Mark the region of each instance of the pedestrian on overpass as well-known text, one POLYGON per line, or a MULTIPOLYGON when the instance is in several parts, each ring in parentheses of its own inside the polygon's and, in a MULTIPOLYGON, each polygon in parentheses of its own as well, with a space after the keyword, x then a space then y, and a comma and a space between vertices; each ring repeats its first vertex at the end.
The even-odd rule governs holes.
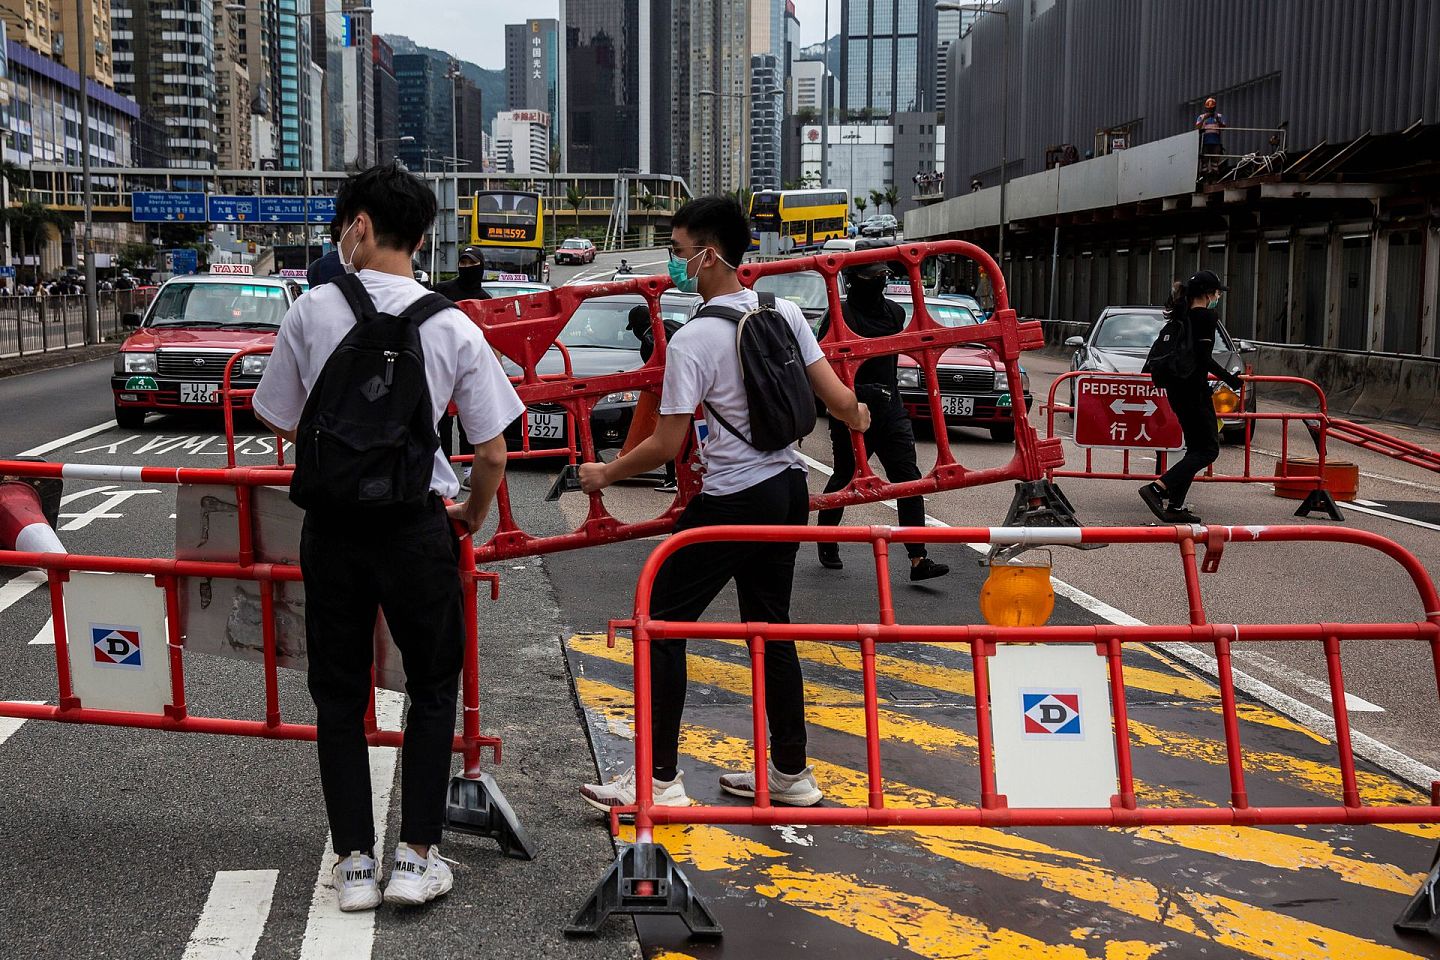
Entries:
POLYGON ((1185 502, 1194 477, 1219 458, 1219 427, 1208 377, 1212 373, 1238 393, 1242 383, 1240 375, 1229 371, 1213 357, 1219 317, 1214 309, 1227 289, 1213 271, 1201 271, 1182 283, 1175 283, 1165 309, 1166 321, 1144 367, 1158 387, 1162 388, 1183 432, 1186 453, 1159 478, 1138 491, 1146 505, 1163 523, 1201 523, 1201 519, 1185 502))
MULTIPOLYGON (((785 344, 787 360, 763 371, 802 386, 799 408, 808 411, 813 426, 813 395, 818 395, 835 416, 859 431, 869 427, 869 411, 841 382, 824 357, 801 311, 786 300, 762 299, 740 283, 736 269, 752 243, 747 216, 733 197, 706 197, 686 203, 673 217, 669 273, 682 292, 699 292, 706 304, 668 343, 658 423, 651 436, 611 463, 585 463, 578 468, 582 487, 589 494, 673 460, 681 451, 694 414, 704 470, 701 493, 689 502, 676 525, 676 531, 723 524, 804 525, 809 512, 805 467, 793 437, 777 447, 763 439, 774 414, 751 406, 742 367, 754 372, 755 355, 737 346, 753 323, 785 344)), ((736 583, 741 619, 754 622, 788 623, 797 543, 716 542, 689 545, 665 560, 653 585, 651 617, 675 621, 696 621, 731 579, 736 583)), ((798 656, 792 642, 767 643, 764 664, 770 736, 770 797, 774 802, 803 807, 818 803, 823 795, 807 762, 802 679, 798 656)), ((689 804, 677 754, 687 682, 685 641, 673 640, 651 644, 654 802, 662 805, 689 804)), ((634 767, 609 783, 582 786, 582 798, 602 811, 636 802, 634 767)), ((733 795, 754 797, 754 771, 723 774, 719 786, 733 795)))
POLYGON ((259 419, 297 446, 292 495, 306 510, 299 551, 306 593, 308 684, 315 706, 320 776, 337 863, 331 872, 341 911, 364 910, 380 905, 365 716, 372 693, 373 640, 377 611, 382 611, 403 661, 410 704, 404 730, 400 840, 384 898, 393 903, 416 906, 450 891, 453 875, 439 853, 465 636, 456 523, 472 534, 484 523, 507 460, 503 431, 524 409, 476 324, 412 278, 411 258, 436 214, 436 196, 418 178, 393 164, 383 164, 348 179, 337 192, 338 250, 346 275, 299 298, 287 313, 252 404, 259 419), (452 399, 475 444, 474 490, 467 501, 445 506, 459 491, 458 480, 440 449, 434 426, 452 399))
MULTIPOLYGON (((871 423, 863 438, 867 454, 878 457, 890 483, 900 483, 920 479, 912 424, 901 400, 897 380, 897 355, 876 356, 863 363, 855 375, 855 392, 871 411, 871 423)), ((900 334, 906 325, 903 308, 886 297, 884 291, 892 266, 884 261, 854 267, 844 271, 848 293, 841 312, 847 327, 857 335, 869 338, 900 334)), ((833 472, 825 487, 826 494, 839 491, 852 481, 856 468, 850 428, 843 420, 830 417, 830 431, 833 453, 833 472)), ((949 566, 929 559, 924 543, 905 544, 910 563, 910 580, 921 581, 947 575, 949 566)), ((925 498, 917 495, 897 499, 898 516, 902 527, 925 527, 925 498)), ((837 543, 817 543, 819 563, 828 570, 844 568, 837 543)), ((818 526, 836 526, 842 521, 843 507, 819 510, 818 526)), ((882 240, 861 240, 856 247, 857 252, 891 246, 882 240)), ((828 310, 820 324, 818 337, 823 340, 831 324, 828 310)))

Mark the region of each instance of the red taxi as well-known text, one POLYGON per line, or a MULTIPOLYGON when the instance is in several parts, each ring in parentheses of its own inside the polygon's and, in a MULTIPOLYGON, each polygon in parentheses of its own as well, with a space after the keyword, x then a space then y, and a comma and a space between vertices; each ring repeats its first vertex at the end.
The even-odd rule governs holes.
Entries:
MULTIPOLYGON (((220 408, 220 390, 227 363, 234 354, 250 346, 272 346, 282 320, 298 293, 294 284, 280 278, 213 274, 176 277, 163 284, 143 317, 137 313, 123 315, 122 324, 135 330, 125 341, 115 359, 112 379, 115 419, 121 428, 132 429, 141 426, 148 412, 220 408)), ((232 373, 232 387, 253 389, 264 370, 269 355, 243 357, 232 373)), ((235 407, 248 410, 249 398, 236 398, 235 407)))

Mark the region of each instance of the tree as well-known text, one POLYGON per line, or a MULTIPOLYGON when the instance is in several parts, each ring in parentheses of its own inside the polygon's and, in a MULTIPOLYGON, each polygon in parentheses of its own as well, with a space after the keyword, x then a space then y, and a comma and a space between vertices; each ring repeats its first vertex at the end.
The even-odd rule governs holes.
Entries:
MULTIPOLYGON (((552 140, 547 161, 547 166, 550 176, 549 198, 553 198, 555 194, 555 180, 563 162, 558 141, 552 140)), ((546 244, 542 236, 542 247, 546 244)))
POLYGON ((885 194, 881 191, 877 189, 871 189, 868 194, 870 202, 878 215, 885 202, 885 194))
POLYGON ((116 264, 123 269, 135 269, 150 265, 156 252, 152 244, 141 242, 131 242, 123 245, 116 256, 116 264))
POLYGON ((863 217, 867 206, 866 198, 857 196, 854 201, 854 205, 861 216, 863 217))
POLYGON ((35 279, 39 278, 39 259, 38 250, 43 236, 52 226, 58 233, 70 228, 71 219, 62 212, 33 201, 29 201, 19 206, 6 208, 3 214, 14 235, 19 236, 22 260, 33 252, 36 256, 35 279))
POLYGON ((567 186, 567 191, 564 202, 574 210, 576 230, 578 234, 580 228, 579 213, 579 208, 584 202, 586 198, 580 191, 574 182, 567 186))
POLYGON ((819 118, 819 113, 814 107, 804 107, 796 112, 795 118, 802 126, 814 124, 819 118))
POLYGON ((729 192, 728 196, 736 200, 744 211, 749 212, 753 192, 748 188, 741 186, 729 192))
POLYGON ((900 201, 900 195, 896 186, 890 185, 884 191, 883 196, 886 203, 890 208, 891 213, 894 214, 895 205, 900 201))

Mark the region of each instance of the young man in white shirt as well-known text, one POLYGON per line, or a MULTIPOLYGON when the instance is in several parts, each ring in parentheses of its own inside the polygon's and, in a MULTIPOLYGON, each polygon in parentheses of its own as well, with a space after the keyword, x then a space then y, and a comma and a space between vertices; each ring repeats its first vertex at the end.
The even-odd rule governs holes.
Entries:
MULTIPOLYGON (((504 429, 524 408, 478 328, 461 311, 449 307, 418 325, 434 428, 452 399, 474 446, 474 479, 468 500, 445 507, 444 499, 457 496, 460 484, 443 452, 436 450, 425 505, 358 509, 312 507, 306 512, 300 548, 306 595, 308 682, 317 713, 317 754, 337 862, 332 873, 342 911, 379 906, 368 753, 363 722, 370 695, 376 609, 382 610, 402 658, 410 702, 404 734, 400 841, 384 899, 404 905, 422 904, 449 891, 454 878, 439 852, 465 638, 458 567, 459 547, 452 520, 474 533, 483 523, 505 469, 504 429)), ((435 194, 417 178, 395 165, 379 165, 349 179, 337 192, 338 254, 347 274, 355 272, 378 312, 397 316, 428 292, 412 277, 411 260, 437 212, 435 194)), ((292 442, 309 394, 331 354, 357 321, 343 290, 333 282, 313 289, 290 308, 253 401, 257 417, 292 442)))
MULTIPOLYGON (((735 434, 750 436, 750 417, 736 343, 736 323, 723 317, 697 316, 681 328, 668 345, 658 424, 650 437, 613 462, 581 464, 579 480, 587 494, 656 468, 678 456, 697 408, 706 407, 735 431, 710 423, 700 449, 704 468, 702 491, 682 513, 675 530, 726 524, 805 525, 808 521, 808 491, 804 464, 795 446, 762 452, 735 434)), ((732 578, 736 583, 742 621, 787 623, 797 545, 735 542, 696 544, 680 550, 663 564, 655 582, 650 616, 662 620, 695 621, 732 578)), ((738 202, 728 197, 705 197, 686 204, 673 216, 670 273, 679 289, 701 294, 706 304, 748 312, 759 306, 758 295, 740 284, 735 270, 751 244, 750 225, 738 202)), ((807 759, 801 669, 793 642, 773 642, 766 646, 765 670, 770 736, 770 795, 773 802, 810 806, 823 799, 807 759)), ((666 805, 689 804, 678 762, 678 742, 686 689, 685 641, 669 640, 651 644, 655 802, 666 805)), ((824 357, 802 312, 786 300, 777 300, 777 307, 793 330, 811 386, 833 415, 860 432, 868 428, 870 412, 840 380, 824 357)), ((601 810, 635 803, 634 767, 610 783, 583 785, 581 797, 601 810)), ((721 788, 734 795, 754 797, 753 771, 722 775, 721 788)))

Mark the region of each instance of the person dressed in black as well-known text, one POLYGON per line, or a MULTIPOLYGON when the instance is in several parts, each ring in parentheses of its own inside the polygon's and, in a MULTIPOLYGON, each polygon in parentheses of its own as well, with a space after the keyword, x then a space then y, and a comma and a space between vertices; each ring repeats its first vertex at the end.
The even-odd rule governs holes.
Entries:
MULTIPOLYGON (((871 410, 871 423, 863 438, 867 453, 878 457, 890 482, 902 482, 920 479, 912 425, 899 396, 896 355, 874 357, 862 364, 856 374, 855 393, 871 410)), ((846 325, 859 336, 876 337, 900 333, 906 324, 902 307, 883 296, 891 266, 882 261, 845 270, 848 294, 842 310, 846 325)), ((830 418, 834 471, 825 487, 826 494, 841 490, 850 482, 856 470, 849 427, 841 421, 830 418)), ((929 559, 925 544, 906 544, 911 564, 910 579, 917 582, 948 574, 949 566, 929 559)), ((897 505, 901 526, 925 527, 924 498, 918 495, 899 499, 897 505)), ((843 569, 837 543, 818 543, 820 565, 830 569, 843 569)), ((841 521, 844 508, 830 508, 819 511, 818 526, 837 526, 841 521)), ((886 247, 887 243, 873 240, 858 242, 857 251, 886 247)), ((823 339, 830 325, 828 313, 821 323, 818 336, 823 339)))
MULTIPOLYGON (((470 245, 460 252, 457 278, 436 284, 434 291, 456 303, 465 300, 476 300, 491 299, 483 287, 485 266, 482 249, 470 245)), ((469 442, 462 424, 458 429, 458 448, 454 444, 456 431, 455 417, 448 411, 439 424, 439 436, 448 457, 457 449, 462 452, 468 450, 469 442)), ((462 487, 469 489, 469 468, 462 473, 462 487)))
MULTIPOLYGON (((627 316, 627 328, 640 342, 640 351, 642 362, 648 363, 655 349, 654 333, 648 306, 638 305, 630 310, 627 316)), ((666 461, 664 481, 654 488, 658 493, 673 493, 677 491, 677 481, 674 460, 666 461)), ((662 319, 667 343, 681 327, 680 322, 670 319, 662 319)))
POLYGON ((1157 355, 1153 350, 1146 367, 1156 385, 1162 388, 1183 432, 1186 453, 1157 480, 1140 488, 1142 500, 1163 523, 1198 523, 1203 521, 1184 503, 1194 477, 1215 461, 1219 454, 1219 429, 1208 379, 1211 374, 1238 392, 1242 386, 1240 376, 1225 369, 1214 357, 1218 318, 1214 308, 1226 288, 1213 271, 1202 271, 1174 286, 1164 314, 1168 322, 1179 320, 1185 325, 1179 350, 1191 350, 1190 362, 1181 364, 1187 372, 1175 377, 1152 369, 1157 355))

